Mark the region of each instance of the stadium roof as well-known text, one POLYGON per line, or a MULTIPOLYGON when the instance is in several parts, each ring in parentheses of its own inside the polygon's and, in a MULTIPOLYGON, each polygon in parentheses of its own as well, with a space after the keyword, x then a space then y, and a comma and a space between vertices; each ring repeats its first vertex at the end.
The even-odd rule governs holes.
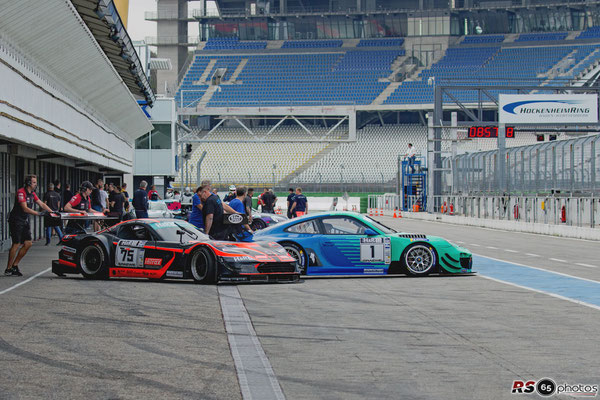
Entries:
POLYGON ((151 106, 155 99, 155 96, 150 86, 136 51, 115 7, 112 0, 72 0, 73 4, 114 67, 133 94, 143 97, 151 106))
MULTIPOLYGON (((0 11, 1 31, 4 37, 17 47, 36 66, 51 76, 60 84, 81 100, 80 106, 116 131, 125 135, 131 140, 150 131, 152 127, 132 94, 140 94, 142 89, 138 85, 135 78, 140 79, 137 73, 139 61, 128 37, 124 30, 119 30, 121 20, 114 20, 114 14, 101 14, 108 0, 98 0, 94 1, 76 0, 81 3, 96 3, 99 12, 95 19, 91 16, 86 16, 87 24, 80 15, 84 10, 78 11, 70 0, 48 0, 36 2, 30 7, 24 7, 21 1, 0 0, 0 11), (127 56, 137 69, 122 68, 127 56), (107 43, 108 32, 113 32, 112 38, 117 38, 112 47, 107 43), (106 25, 111 18, 116 29, 112 31, 110 25, 106 25), (101 31, 106 33, 103 39, 101 31)), ((147 100, 151 102, 155 96, 149 89, 147 100)))

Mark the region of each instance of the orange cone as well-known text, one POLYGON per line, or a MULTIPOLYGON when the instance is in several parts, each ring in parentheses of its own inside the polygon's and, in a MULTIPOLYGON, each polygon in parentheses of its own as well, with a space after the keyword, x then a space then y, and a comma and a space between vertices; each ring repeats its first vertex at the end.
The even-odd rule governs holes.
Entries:
POLYGON ((382 207, 380 210, 380 216, 384 216, 384 211, 382 207))
POLYGON ((371 216, 372 218, 373 214, 373 209, 371 208, 369 208, 369 216, 371 216))
POLYGON ((394 211, 393 218, 397 218, 397 210, 395 207, 394 211))

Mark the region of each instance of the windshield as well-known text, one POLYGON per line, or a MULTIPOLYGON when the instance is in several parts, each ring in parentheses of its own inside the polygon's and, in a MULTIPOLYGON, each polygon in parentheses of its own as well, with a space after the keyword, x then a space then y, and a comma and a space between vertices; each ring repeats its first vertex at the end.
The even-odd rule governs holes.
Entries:
POLYGON ((367 216, 363 216, 372 226, 378 229, 384 233, 385 234, 390 234, 397 233, 397 231, 384 225, 381 223, 367 216))
POLYGON ((167 221, 150 223, 150 225, 161 237, 163 241, 168 241, 181 242, 179 241, 187 242, 195 240, 202 241, 210 240, 210 238, 188 222, 181 220, 183 221, 167 221), (183 235, 178 234, 177 231, 183 232, 183 235))
POLYGON ((168 210, 167 209, 166 204, 162 202, 149 201, 149 210, 164 211, 168 210))

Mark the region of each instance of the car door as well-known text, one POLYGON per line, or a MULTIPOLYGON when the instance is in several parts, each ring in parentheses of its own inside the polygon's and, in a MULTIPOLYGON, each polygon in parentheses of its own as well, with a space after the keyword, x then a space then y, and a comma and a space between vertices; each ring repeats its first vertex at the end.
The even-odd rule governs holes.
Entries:
POLYGON ((323 269, 322 273, 341 274, 385 274, 388 266, 391 250, 389 239, 380 235, 366 235, 366 231, 371 229, 361 221, 351 216, 330 216, 320 218, 322 237, 320 241, 321 253, 325 260, 324 264, 328 267, 323 269))
MULTIPOLYGON (((154 238, 152 233, 146 225, 142 223, 127 223, 120 226, 116 234, 117 242, 113 242, 114 248, 114 267, 122 272, 126 270, 136 270, 141 271, 147 267, 146 256, 146 247, 154 247, 154 238)), ((143 274, 133 274, 136 276, 146 276, 143 274)))

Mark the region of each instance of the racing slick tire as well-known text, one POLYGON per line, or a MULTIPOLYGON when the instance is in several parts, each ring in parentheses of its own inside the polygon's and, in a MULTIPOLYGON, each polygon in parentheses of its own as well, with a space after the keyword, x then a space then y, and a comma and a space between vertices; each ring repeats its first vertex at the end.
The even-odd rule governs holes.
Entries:
POLYGON ((260 219, 256 218, 258 219, 253 219, 251 226, 252 230, 255 231, 264 229, 268 226, 267 225, 262 219, 260 219))
POLYGON ((437 264, 437 256, 435 251, 432 246, 426 243, 414 243, 407 247, 404 251, 401 258, 402 263, 408 275, 415 276, 426 276, 435 271, 437 264))
POLYGON ((79 267, 83 276, 88 279, 108 279, 107 255, 100 242, 94 241, 90 241, 85 244, 79 254, 78 259, 79 267))
POLYGON ((301 275, 305 275, 307 270, 308 258, 307 254, 302 247, 292 242, 281 242, 280 245, 287 251, 289 255, 295 259, 298 265, 298 269, 301 275))
POLYGON ((205 247, 198 247, 192 254, 190 260, 190 271, 195 283, 204 284, 213 284, 217 282, 217 264, 215 255, 211 250, 205 247))

